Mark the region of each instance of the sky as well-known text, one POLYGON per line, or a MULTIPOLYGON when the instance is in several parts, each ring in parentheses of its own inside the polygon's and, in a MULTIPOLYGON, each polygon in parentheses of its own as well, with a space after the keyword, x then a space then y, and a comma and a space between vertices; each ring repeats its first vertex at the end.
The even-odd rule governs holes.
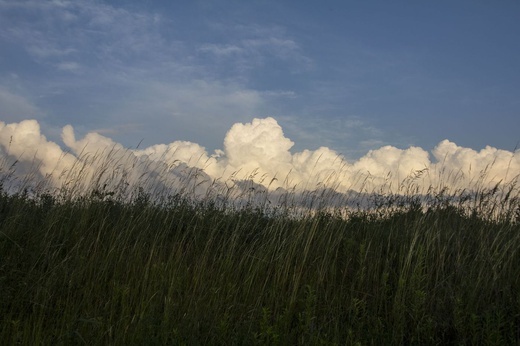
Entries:
POLYGON ((188 153, 216 161, 209 167, 200 165, 212 178, 234 169, 261 169, 272 176, 296 171, 299 181, 314 174, 310 159, 330 157, 329 168, 339 162, 349 170, 384 177, 387 169, 402 177, 414 169, 428 168, 441 161, 453 163, 453 170, 481 168, 501 158, 499 178, 520 171, 520 46, 517 42, 520 29, 520 1, 446 1, 424 2, 402 1, 238 1, 230 0, 202 1, 0 0, 0 155, 29 160, 29 152, 39 156, 43 166, 56 167, 56 162, 44 161, 70 151, 80 156, 90 139, 135 150, 132 155, 160 161, 168 149, 185 147, 181 159, 172 153, 171 158, 191 165, 188 153))

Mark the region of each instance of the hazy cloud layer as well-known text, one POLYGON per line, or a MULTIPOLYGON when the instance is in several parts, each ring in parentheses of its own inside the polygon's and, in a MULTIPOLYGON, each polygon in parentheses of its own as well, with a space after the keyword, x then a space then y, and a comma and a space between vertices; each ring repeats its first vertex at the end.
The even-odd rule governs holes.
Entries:
POLYGON ((18 94, 14 93, 10 90, 4 86, 0 85, 0 117, 3 119, 13 119, 22 116, 26 114, 30 114, 34 116, 44 113, 40 110, 28 100, 24 97, 18 94))
POLYGON ((210 186, 249 180, 273 190, 280 188, 299 191, 332 188, 340 192, 348 191, 409 193, 411 188, 413 193, 426 193, 429 188, 470 189, 493 186, 500 182, 506 184, 516 181, 520 172, 520 151, 511 152, 488 147, 479 151, 461 147, 447 140, 440 142, 431 153, 419 147, 404 149, 386 146, 370 151, 357 161, 349 162, 328 147, 292 153, 293 142, 285 136, 282 129, 274 118, 269 117, 264 119, 255 119, 250 123, 233 125, 224 139, 223 149, 210 154, 199 144, 186 141, 177 141, 167 144, 158 144, 142 149, 128 149, 109 138, 93 132, 78 140, 70 124, 62 129, 62 138, 65 150, 44 136, 37 121, 31 120, 7 124, 0 121, 0 159, 3 164, 2 175, 6 173, 11 162, 18 160, 15 174, 47 177, 52 186, 59 188, 66 184, 92 186, 104 181, 127 184, 125 188, 146 183, 150 189, 183 189, 191 187, 203 195, 210 186))

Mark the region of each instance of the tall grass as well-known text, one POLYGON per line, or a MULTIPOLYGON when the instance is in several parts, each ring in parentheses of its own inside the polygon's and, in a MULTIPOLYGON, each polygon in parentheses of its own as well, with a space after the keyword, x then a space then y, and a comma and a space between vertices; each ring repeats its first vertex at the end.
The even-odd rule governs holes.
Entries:
POLYGON ((25 184, 14 193, 6 187, 7 174, 0 188, 0 345, 65 345, 260 344, 342 345, 391 344, 520 344, 520 198, 515 184, 451 193, 439 188, 425 194, 355 194, 348 196, 349 208, 341 207, 345 201, 326 201, 344 198, 327 189, 301 194, 287 192, 279 196, 277 205, 269 204, 268 191, 251 184, 251 189, 241 187, 240 204, 234 204, 235 191, 211 189, 203 200, 190 198, 186 191, 195 191, 199 182, 195 172, 180 191, 157 198, 142 189, 131 189, 122 184, 105 185, 101 179, 88 193, 73 194, 67 189, 49 192, 47 188, 32 188, 25 184), (364 200, 364 206, 355 203, 355 198, 364 200))

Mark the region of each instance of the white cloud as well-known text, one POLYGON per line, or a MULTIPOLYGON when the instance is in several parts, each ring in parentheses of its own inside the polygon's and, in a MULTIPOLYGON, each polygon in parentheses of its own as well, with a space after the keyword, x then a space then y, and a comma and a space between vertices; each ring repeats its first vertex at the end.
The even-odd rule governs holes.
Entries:
POLYGON ((432 152, 434 157, 438 161, 437 166, 442 167, 453 167, 455 175, 461 176, 460 180, 467 183, 471 181, 475 183, 480 180, 484 172, 486 178, 484 182, 497 183, 501 181, 506 182, 519 177, 520 171, 520 150, 513 152, 502 150, 488 146, 479 151, 458 146, 454 143, 447 140, 444 140, 437 145, 432 152))
POLYGON ((195 79, 182 84, 176 84, 148 80, 136 83, 134 90, 128 94, 132 96, 126 103, 128 107, 122 110, 126 115, 135 114, 136 119, 141 119, 143 114, 159 115, 167 117, 167 119, 180 120, 189 124, 193 127, 197 126, 202 127, 208 126, 212 128, 219 127, 223 124, 229 124, 235 119, 247 118, 251 114, 256 114, 264 101, 261 93, 234 83, 222 83, 214 81, 195 79))
POLYGON ((287 59, 298 56, 300 54, 300 47, 294 40, 275 37, 267 37, 269 38, 251 39, 247 39, 242 41, 242 45, 248 49, 252 51, 261 50, 269 50, 272 54, 281 58, 287 59))
POLYGON ((81 69, 81 65, 79 63, 71 61, 67 61, 69 62, 62 62, 57 64, 58 69, 60 70, 73 72, 77 71, 81 69))
POLYGON ((277 27, 260 27, 256 25, 242 26, 222 26, 217 26, 218 30, 223 32, 226 36, 226 43, 203 43, 198 49, 199 52, 210 54, 214 56, 221 61, 226 60, 232 63, 233 68, 239 72, 242 72, 257 68, 271 59, 285 62, 289 70, 294 71, 307 70, 312 64, 312 60, 304 54, 303 50, 295 40, 289 37, 284 31, 277 27))
POLYGON ((4 39, 23 46, 32 57, 39 62, 44 63, 50 62, 59 68, 73 55, 82 55, 89 58, 83 61, 97 64, 101 61, 105 64, 115 64, 129 55, 150 58, 160 53, 161 38, 155 31, 155 26, 160 22, 159 15, 142 12, 133 12, 96 1, 20 1, 15 3, 7 2, 0 3, 1 13, 0 18, 4 23, 4 30, 0 31, 4 39), (11 11, 24 11, 24 15, 31 16, 32 20, 20 20, 12 19, 10 15, 11 11))
POLYGON ((272 175, 276 174, 276 170, 282 170, 281 174, 287 174, 291 159, 290 150, 294 143, 284 136, 282 129, 273 118, 268 118, 264 119, 254 119, 252 123, 246 124, 237 123, 229 130, 224 141, 224 150, 228 160, 228 164, 235 169, 245 169, 248 173, 257 168, 264 170, 269 170, 272 175))
MULTIPOLYGON (((68 125, 63 128, 62 141, 73 153, 68 155, 55 143, 48 140, 42 135, 37 121, 31 120, 8 124, 0 122, 0 155, 7 155, 20 161, 23 169, 36 168, 42 176, 52 174, 51 182, 58 187, 75 171, 86 185, 95 183, 101 174, 106 179, 123 179, 130 184, 150 183, 149 188, 156 186, 180 189, 194 174, 192 169, 196 169, 200 178, 194 186, 202 195, 214 179, 223 182, 234 180, 249 179, 271 189, 282 188, 295 188, 299 191, 330 187, 340 192, 357 191, 405 192, 402 187, 412 183, 417 193, 426 193, 430 187, 454 189, 492 187, 499 182, 509 184, 519 179, 520 165, 520 151, 510 152, 487 147, 479 151, 461 147, 446 140, 440 143, 432 152, 435 161, 431 160, 428 152, 418 147, 403 149, 387 146, 369 152, 357 161, 349 162, 328 147, 294 153, 290 151, 294 143, 284 135, 283 130, 274 118, 255 119, 250 123, 233 125, 224 139, 224 150, 211 155, 200 144, 184 141, 176 141, 169 144, 158 144, 142 149, 127 149, 107 137, 94 133, 89 133, 81 139, 76 139, 72 126, 68 125)), ((2 157, 0 162, 6 162, 7 157, 2 157)))
POLYGON ((267 97, 276 98, 281 98, 294 99, 298 97, 297 93, 291 90, 267 90, 269 91, 265 91, 261 92, 262 95, 267 97))
POLYGON ((44 58, 42 59, 50 58, 54 58, 56 57, 61 58, 76 52, 77 50, 72 48, 60 47, 53 47, 54 44, 50 42, 45 42, 45 38, 36 38, 35 41, 38 41, 27 46, 27 50, 34 56, 38 58, 44 58))
POLYGON ((238 45, 224 44, 203 44, 199 49, 199 51, 209 53, 211 53, 217 56, 228 56, 236 54, 240 54, 243 53, 244 49, 237 46, 238 45))
POLYGON ((56 143, 48 141, 45 136, 41 134, 38 122, 34 120, 26 120, 19 123, 6 124, 0 121, 0 144, 3 148, 6 154, 19 161, 22 164, 17 169, 21 169, 21 174, 31 173, 30 170, 36 168, 42 176, 54 174, 51 178, 51 183, 58 184, 60 174, 70 169, 74 166, 75 159, 66 155, 56 143))

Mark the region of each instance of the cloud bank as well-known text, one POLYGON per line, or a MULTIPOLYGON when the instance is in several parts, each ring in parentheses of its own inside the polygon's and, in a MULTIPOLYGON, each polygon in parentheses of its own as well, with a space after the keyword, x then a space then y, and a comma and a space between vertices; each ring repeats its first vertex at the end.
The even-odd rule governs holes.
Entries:
POLYGON ((63 147, 47 139, 35 119, 7 124, 0 121, 0 172, 4 181, 9 173, 24 183, 31 179, 46 181, 47 188, 62 189, 72 185, 78 192, 110 185, 112 189, 131 189, 137 186, 146 186, 147 192, 176 192, 189 190, 197 196, 221 195, 232 186, 238 186, 242 189, 256 187, 266 191, 315 191, 321 189, 332 189, 340 193, 352 192, 411 193, 423 194, 445 188, 451 191, 491 188, 498 184, 511 184, 518 181, 520 172, 520 150, 513 152, 487 147, 479 151, 458 146, 447 140, 441 142, 430 152, 418 147, 400 148, 386 146, 370 151, 357 161, 349 162, 337 152, 326 147, 292 153, 293 142, 285 136, 283 130, 274 118, 255 119, 250 123, 235 123, 224 137, 223 149, 210 154, 199 144, 186 141, 175 141, 168 144, 158 144, 142 149, 126 148, 109 138, 93 132, 78 140, 71 125, 64 126, 62 130, 63 147))

